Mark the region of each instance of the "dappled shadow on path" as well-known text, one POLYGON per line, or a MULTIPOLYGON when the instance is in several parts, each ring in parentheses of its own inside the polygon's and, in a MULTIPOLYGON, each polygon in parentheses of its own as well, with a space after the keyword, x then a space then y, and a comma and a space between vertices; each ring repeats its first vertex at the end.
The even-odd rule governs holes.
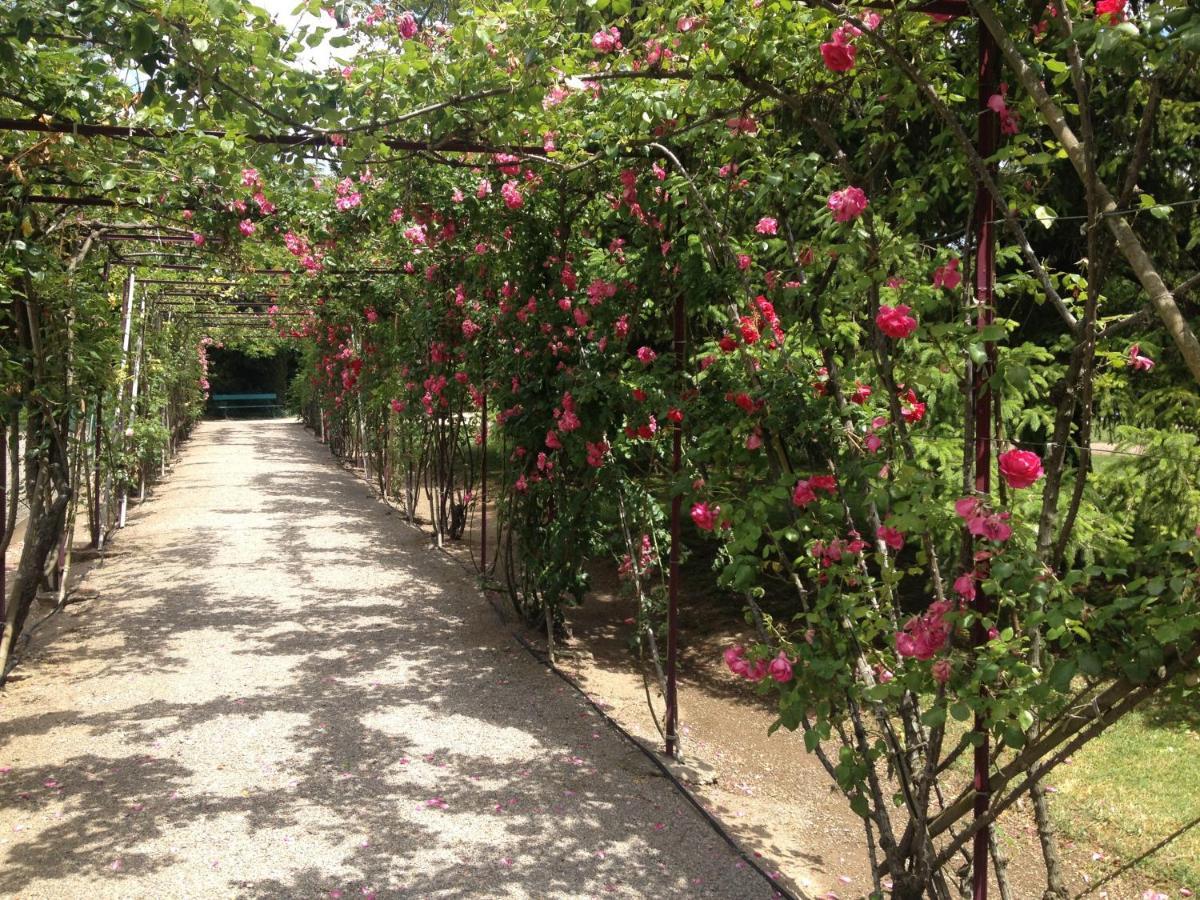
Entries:
POLYGON ((517 648, 456 564, 425 549, 425 538, 379 504, 295 424, 206 422, 167 487, 145 506, 92 581, 102 598, 78 613, 68 633, 41 653, 33 681, 9 692, 0 720, 1 777, 0 893, 34 896, 105 896, 323 896, 333 892, 422 897, 771 896, 771 888, 712 833, 643 756, 607 729, 593 710, 517 648))

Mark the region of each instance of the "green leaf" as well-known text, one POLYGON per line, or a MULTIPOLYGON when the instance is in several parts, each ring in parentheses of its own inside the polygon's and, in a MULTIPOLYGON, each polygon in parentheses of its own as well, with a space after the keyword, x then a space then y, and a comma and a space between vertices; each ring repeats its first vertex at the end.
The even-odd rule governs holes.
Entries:
POLYGON ((935 706, 926 711, 921 717, 922 723, 928 727, 937 727, 945 723, 947 712, 946 706, 935 706))
POLYGON ((861 817, 867 818, 870 812, 869 805, 865 795, 856 792, 850 799, 850 805, 852 810, 861 817))
POLYGON ((204 53, 208 52, 210 45, 208 40, 202 37, 194 37, 191 42, 193 47, 200 53, 204 53))
POLYGON ((1072 660, 1060 660, 1054 664, 1047 678, 1048 683, 1056 691, 1062 693, 1069 689, 1078 665, 1072 660))
POLYGON ((1058 215, 1051 209, 1043 205, 1038 205, 1034 210, 1034 216, 1045 229, 1049 229, 1053 224, 1058 215))
POLYGON ((811 753, 815 751, 819 747, 820 741, 820 737, 816 729, 809 729, 804 734, 804 742, 806 750, 811 753))

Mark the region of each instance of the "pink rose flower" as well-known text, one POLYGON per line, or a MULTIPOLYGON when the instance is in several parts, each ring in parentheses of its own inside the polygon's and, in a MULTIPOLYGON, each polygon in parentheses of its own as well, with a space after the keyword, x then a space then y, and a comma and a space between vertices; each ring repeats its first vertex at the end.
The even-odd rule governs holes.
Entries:
POLYGON ((917 320, 909 314, 912 308, 903 304, 895 306, 881 305, 875 321, 880 330, 889 337, 896 339, 902 339, 911 335, 917 327, 917 320))
POLYGON ((745 658, 745 648, 740 645, 735 645, 726 649, 723 654, 724 661, 732 673, 743 677, 747 676, 749 669, 749 663, 745 658))
POLYGON ((905 538, 904 534, 896 528, 886 525, 882 525, 877 530, 876 535, 886 546, 895 551, 901 550, 904 544, 905 538))
POLYGON ((950 677, 952 669, 950 661, 944 658, 934 663, 932 667, 932 673, 935 680, 940 684, 946 684, 950 677))
POLYGON ((1154 360, 1142 354, 1138 344, 1133 344, 1127 352, 1130 367, 1136 371, 1148 373, 1152 371, 1156 364, 1154 360))
POLYGON ((952 608, 949 601, 940 601, 932 604, 924 614, 911 618, 896 635, 895 640, 897 652, 902 656, 923 660, 929 660, 946 645, 950 634, 950 625, 943 620, 943 616, 952 608))
POLYGON ((509 180, 501 188, 501 194, 505 204, 510 209, 517 209, 522 207, 524 203, 524 198, 520 192, 518 183, 514 180, 509 180))
POLYGON ((757 233, 764 235, 776 235, 778 226, 777 220, 772 217, 762 217, 758 222, 755 229, 757 233))
POLYGON ((705 502, 698 502, 692 506, 690 514, 696 526, 702 530, 709 531, 713 529, 720 514, 720 507, 716 505, 711 505, 705 502))
POLYGON ((599 30, 592 36, 591 41, 592 47, 597 51, 603 53, 610 53, 621 48, 620 31, 615 25, 606 30, 599 30))
POLYGON ((1014 489, 1028 487, 1035 483, 1043 474, 1042 462, 1036 454, 1030 451, 1014 449, 1001 454, 998 460, 1000 473, 1009 487, 1014 489))
POLYGON ((814 490, 820 490, 832 494, 836 493, 837 487, 836 477, 832 475, 814 475, 808 480, 814 490))
POLYGON ((657 356, 656 352, 648 346, 641 346, 636 353, 638 359, 644 366, 648 366, 653 363, 657 356))
POLYGON ((1097 0, 1095 7, 1096 19, 1103 24, 1112 25, 1118 24, 1125 21, 1127 0, 1097 0))
POLYGON ((805 479, 798 482, 793 489, 792 498, 793 504, 798 507, 804 508, 811 503, 816 501, 817 497, 810 480, 805 479))
POLYGON ((869 205, 869 201, 864 192, 859 187, 851 186, 842 190, 831 193, 827 202, 827 206, 833 213, 834 221, 841 223, 848 222, 858 217, 869 205))
POLYGON ((962 276, 959 270, 960 262, 959 258, 952 258, 948 263, 935 269, 932 283, 936 287, 954 290, 961 284, 962 276))
POLYGON ((820 44, 820 52, 826 67, 831 71, 841 73, 854 69, 857 49, 854 45, 837 43, 832 41, 820 44))
POLYGON ((781 650, 778 655, 768 664, 768 673, 773 680, 780 683, 785 683, 789 681, 793 678, 793 664, 785 655, 781 650))
POLYGON ((954 583, 954 590, 963 600, 969 602, 974 600, 976 596, 976 578, 974 572, 968 572, 957 577, 954 583))
POLYGON ((753 682, 758 682, 764 679, 768 672, 768 661, 761 659, 750 662, 745 678, 753 682))

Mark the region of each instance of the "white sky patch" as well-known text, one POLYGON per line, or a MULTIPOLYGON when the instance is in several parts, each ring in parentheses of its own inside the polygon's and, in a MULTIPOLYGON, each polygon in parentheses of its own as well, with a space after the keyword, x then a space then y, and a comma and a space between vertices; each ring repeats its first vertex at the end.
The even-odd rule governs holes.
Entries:
POLYGON ((347 60, 353 57, 357 51, 356 47, 331 48, 327 40, 339 33, 332 18, 323 13, 319 16, 312 16, 305 12, 297 15, 293 12, 299 4, 299 0, 255 0, 257 5, 268 12, 276 21, 293 33, 298 33, 301 26, 313 27, 318 25, 329 28, 325 41, 313 48, 305 48, 298 58, 299 67, 307 71, 322 71, 339 64, 336 59, 347 60))

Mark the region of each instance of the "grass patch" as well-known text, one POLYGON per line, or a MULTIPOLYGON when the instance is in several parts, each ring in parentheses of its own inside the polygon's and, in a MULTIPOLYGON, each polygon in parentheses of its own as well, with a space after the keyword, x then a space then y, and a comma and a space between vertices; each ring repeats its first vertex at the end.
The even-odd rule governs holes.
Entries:
POLYGON ((1182 833, 1137 865, 1137 870, 1153 879, 1195 889, 1200 888, 1200 711, 1157 703, 1131 713, 1074 756, 1072 764, 1060 767, 1047 780, 1059 790, 1051 803, 1052 817, 1064 834, 1125 864, 1180 829, 1182 833))

